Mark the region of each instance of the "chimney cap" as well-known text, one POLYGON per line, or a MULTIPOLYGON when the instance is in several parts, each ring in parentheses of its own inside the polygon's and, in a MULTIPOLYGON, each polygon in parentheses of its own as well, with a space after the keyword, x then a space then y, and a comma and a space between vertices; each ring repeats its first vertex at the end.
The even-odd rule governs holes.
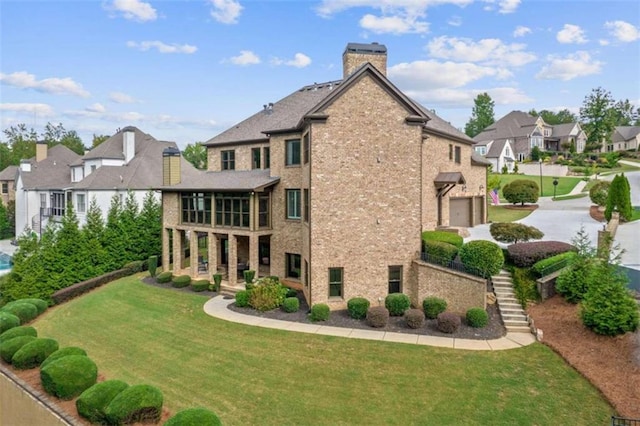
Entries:
POLYGON ((387 50, 386 46, 375 42, 372 43, 348 43, 345 50, 345 53, 353 53, 376 54, 386 54, 387 50))
POLYGON ((120 130, 123 132, 135 132, 135 127, 131 126, 127 126, 123 128, 120 130))
POLYGON ((45 140, 39 140, 35 142, 37 143, 35 144, 47 144, 47 141, 45 140))
POLYGON ((168 147, 163 150, 163 157, 178 156, 180 156, 180 151, 178 148, 174 147, 168 147))

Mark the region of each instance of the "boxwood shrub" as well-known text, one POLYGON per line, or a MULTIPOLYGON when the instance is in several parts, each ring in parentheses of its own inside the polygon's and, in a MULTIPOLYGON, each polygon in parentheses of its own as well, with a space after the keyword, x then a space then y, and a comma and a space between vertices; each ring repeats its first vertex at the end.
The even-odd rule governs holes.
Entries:
POLYGON ((406 323, 409 328, 416 329, 420 328, 424 325, 425 321, 425 315, 423 311, 419 309, 410 309, 405 312, 404 316, 406 323))
POLYGON ((0 334, 1 334, 12 328, 20 326, 20 319, 16 315, 6 312, 0 310, 0 334))
POLYGON ((157 275, 158 257, 157 255, 153 255, 148 258, 148 270, 150 274, 151 277, 155 277, 157 275))
POLYGON ((436 241, 448 243, 453 245, 459 248, 463 246, 463 237, 456 233, 443 231, 426 231, 422 232, 422 242, 432 241, 436 241))
POLYGON ((290 313, 297 312, 299 309, 299 301, 297 297, 286 297, 284 301, 282 307, 283 311, 290 313))
POLYGON ((386 296, 385 301, 385 306, 388 310, 391 316, 402 316, 406 310, 410 308, 410 301, 409 297, 405 294, 401 293, 391 293, 386 296))
POLYGON ((297 297, 297 295, 298 293, 296 289, 291 288, 287 288, 286 298, 293 297, 297 297))
POLYGON ((70 355, 58 359, 49 363, 40 369, 41 382, 45 391, 50 394, 64 400, 69 400, 79 395, 84 391, 95 384, 97 379, 97 366, 89 357, 80 355, 70 355))
POLYGON ((35 306, 37 310, 39 315, 46 311, 48 307, 48 303, 42 299, 34 298, 23 298, 8 303, 2 308, 4 309, 18 303, 29 303, 35 306))
POLYGON ((116 395, 106 408, 105 412, 108 422, 112 424, 128 424, 137 422, 146 423, 157 423, 160 419, 162 413, 163 399, 162 393, 158 388, 148 385, 134 385, 128 387, 116 395))
POLYGON ((476 272, 487 278, 498 273, 501 269, 504 263, 504 257, 501 249, 497 244, 490 241, 480 240, 474 240, 463 245, 459 252, 460 259, 465 266, 472 273, 476 272))
POLYGON ((487 311, 481 308, 470 308, 466 313, 466 320, 469 326, 476 328, 482 328, 488 325, 489 319, 487 311))
POLYGON ((386 307, 378 306, 369 308, 366 319, 368 324, 372 327, 377 328, 381 328, 386 326, 388 322, 389 318, 389 312, 386 307))
POLYGON ((179 412, 165 422, 163 426, 218 426, 223 424, 215 413, 209 410, 202 408, 190 408, 179 412))
POLYGON ((21 348, 32 341, 36 340, 36 337, 26 335, 28 336, 21 336, 15 337, 11 339, 6 340, 0 343, 0 358, 6 362, 10 363, 15 353, 21 348))
POLYGON ((311 321, 325 321, 329 319, 330 313, 330 309, 328 305, 323 303, 320 303, 312 305, 309 317, 311 321))
POLYGON ((159 283, 163 284, 171 282, 173 276, 172 272, 168 271, 164 272, 160 272, 156 277, 156 282, 159 283))
POLYGON ((454 333, 459 328, 461 324, 461 320, 460 316, 454 313, 450 312, 442 312, 437 317, 437 327, 441 332, 448 333, 454 333))
POLYGON ((446 242, 436 241, 424 241, 424 252, 429 255, 431 260, 436 262, 442 265, 446 265, 453 260, 454 260, 457 255, 459 250, 457 246, 446 242))
POLYGON ((172 285, 173 287, 178 288, 183 288, 189 286, 191 282, 191 277, 188 275, 181 275, 179 276, 174 277, 171 279, 172 285))
POLYGON ((366 318, 367 312, 370 306, 370 302, 365 298, 361 297, 357 297, 348 300, 347 305, 347 309, 350 317, 356 319, 362 319, 366 318))
POLYGON ((108 380, 103 382, 97 383, 87 389, 80 395, 76 401, 76 407, 79 414, 94 424, 107 424, 107 418, 105 412, 107 407, 113 400, 116 396, 129 387, 128 383, 118 380, 108 380))
POLYGON ((541 277, 545 274, 550 274, 559 270, 571 263, 572 260, 576 257, 577 253, 573 251, 570 251, 546 258, 537 262, 531 267, 532 271, 537 275, 535 276, 541 277))
POLYGON ((15 337, 24 336, 30 336, 37 337, 37 331, 34 327, 28 326, 17 326, 8 330, 0 334, 0 344, 4 341, 15 337))
POLYGON ((34 319, 38 316, 38 310, 35 305, 27 302, 17 301, 15 303, 9 304, 3 307, 2 310, 5 312, 11 313, 19 318, 22 325, 34 319))
POLYGON ((516 266, 521 267, 530 267, 539 261, 562 253, 575 250, 575 248, 570 244, 558 241, 538 241, 536 242, 519 243, 510 245, 507 248, 509 256, 509 260, 516 266))
POLYGON ((240 290, 242 291, 238 291, 235 295, 235 303, 237 307, 245 307, 249 306, 249 291, 245 290, 240 290))
POLYGON ((208 280, 204 279, 202 280, 197 280, 191 281, 191 289, 195 292, 199 292, 206 291, 209 287, 210 283, 208 280))
POLYGON ((37 338, 21 347, 13 356, 11 361, 13 366, 19 369, 30 369, 40 366, 43 361, 59 348, 59 344, 56 340, 48 338, 37 338))
POLYGON ((88 356, 85 350, 78 347, 71 346, 67 347, 61 348, 57 350, 44 360, 40 366, 42 368, 48 364, 56 360, 66 356, 73 355, 88 356))
POLYGON ((428 297, 423 300, 423 310, 427 319, 436 319, 439 314, 445 311, 447 307, 447 302, 443 299, 435 297, 428 297))

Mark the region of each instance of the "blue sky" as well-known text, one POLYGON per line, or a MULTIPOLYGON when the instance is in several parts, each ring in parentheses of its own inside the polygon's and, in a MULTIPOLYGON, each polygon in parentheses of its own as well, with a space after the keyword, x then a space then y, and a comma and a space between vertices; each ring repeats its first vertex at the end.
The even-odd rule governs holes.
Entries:
POLYGON ((171 1, 143 0, 73 1, 0 1, 0 122, 2 129, 21 122, 40 131, 48 121, 76 130, 89 146, 93 134, 113 134, 117 128, 134 125, 158 139, 177 141, 180 147, 196 141, 204 141, 306 84, 342 79, 342 54, 347 42, 378 42, 388 47, 388 76, 399 88, 461 129, 470 117, 474 97, 485 91, 494 99, 496 119, 512 110, 568 109, 577 113, 586 95, 600 85, 617 99, 627 99, 640 106, 640 1, 419 0, 376 0, 264 1, 230 0, 171 1))

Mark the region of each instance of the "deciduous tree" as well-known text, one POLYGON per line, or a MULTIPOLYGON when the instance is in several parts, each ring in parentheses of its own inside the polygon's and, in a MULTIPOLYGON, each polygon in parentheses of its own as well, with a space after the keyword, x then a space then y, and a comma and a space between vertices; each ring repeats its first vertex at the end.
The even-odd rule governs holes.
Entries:
POLYGON ((486 128, 495 122, 494 113, 494 109, 495 103, 486 92, 477 96, 474 101, 474 106, 472 110, 472 114, 470 119, 465 126, 465 133, 472 138, 479 134, 486 128))
POLYGON ((614 101, 610 92, 606 91, 600 86, 584 98, 583 105, 580 109, 580 118, 582 123, 582 127, 587 136, 585 151, 591 151, 600 149, 603 143, 610 142, 613 131, 616 125, 616 118, 613 107, 614 101))
POLYGON ((204 171, 207 167, 207 150, 205 146, 200 142, 196 142, 192 144, 188 144, 183 152, 183 157, 188 161, 196 168, 204 171))

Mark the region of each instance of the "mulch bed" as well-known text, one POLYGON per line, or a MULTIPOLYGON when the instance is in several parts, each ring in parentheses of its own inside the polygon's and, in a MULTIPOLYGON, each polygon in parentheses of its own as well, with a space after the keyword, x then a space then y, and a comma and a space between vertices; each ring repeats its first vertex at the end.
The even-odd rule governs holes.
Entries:
POLYGON ((549 346, 599 389, 620 415, 631 418, 640 419, 640 331, 615 337, 601 336, 586 328, 579 319, 579 306, 568 303, 561 297, 557 295, 540 304, 528 307, 528 313, 533 319, 537 328, 543 331, 543 343, 549 346))
POLYGON ((500 206, 505 208, 506 209, 515 210, 532 211, 536 210, 539 206, 536 204, 515 205, 512 204, 501 204, 500 206))
POLYGON ((593 219, 598 222, 603 222, 605 221, 604 210, 600 211, 599 206, 596 205, 592 205, 589 212, 592 219, 593 219))

